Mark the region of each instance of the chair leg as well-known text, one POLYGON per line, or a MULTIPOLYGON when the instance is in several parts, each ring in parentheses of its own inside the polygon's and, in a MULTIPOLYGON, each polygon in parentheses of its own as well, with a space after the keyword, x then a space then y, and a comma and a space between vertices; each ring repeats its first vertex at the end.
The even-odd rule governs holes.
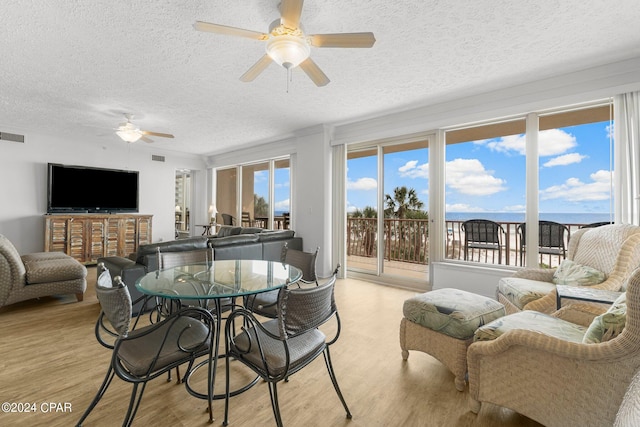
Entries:
POLYGON ((327 369, 335 390, 340 400, 341 401, 346 412, 346 417, 351 420, 352 416, 340 389, 333 368, 329 351, 329 347, 326 347, 323 353, 327 369))
POLYGON ((273 382, 268 382, 270 397, 273 411, 277 427, 283 427, 279 406, 278 398, 277 393, 277 383, 273 382))
POLYGON ((76 427, 81 427, 83 422, 88 416, 103 396, 110 384, 115 374, 115 373, 110 365, 106 375, 106 376, 95 397, 81 417, 79 421, 77 422, 76 427))
POLYGON ((146 382, 143 382, 138 394, 139 383, 133 383, 133 389, 131 395, 130 402, 125 419, 123 423, 123 427, 130 427, 139 407, 146 386, 146 382))

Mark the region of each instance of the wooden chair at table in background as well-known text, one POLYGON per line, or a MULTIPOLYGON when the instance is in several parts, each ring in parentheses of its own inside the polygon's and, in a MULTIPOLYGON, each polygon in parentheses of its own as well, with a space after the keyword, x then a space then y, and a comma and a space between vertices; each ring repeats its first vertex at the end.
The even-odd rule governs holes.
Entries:
POLYGON ((235 219, 232 215, 224 213, 221 214, 223 221, 223 225, 235 226, 235 219))

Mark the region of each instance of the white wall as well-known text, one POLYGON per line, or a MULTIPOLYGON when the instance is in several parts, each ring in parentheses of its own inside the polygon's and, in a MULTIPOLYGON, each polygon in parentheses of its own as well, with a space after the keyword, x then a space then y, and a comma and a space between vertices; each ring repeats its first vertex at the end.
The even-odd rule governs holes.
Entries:
MULTIPOLYGON (((3 124, 2 131, 25 134, 25 143, 0 141, 0 233, 10 239, 21 254, 31 252, 42 251, 44 247, 44 217, 47 201, 47 162, 107 168, 136 170, 140 172, 139 212, 153 215, 153 241, 174 239, 174 204, 175 172, 178 168, 196 169, 196 192, 204 194, 206 187, 204 161, 199 157, 158 150, 144 144, 127 144, 114 138, 110 141, 77 140, 10 129, 3 124), (151 161, 151 154, 165 155, 165 162, 151 161)), ((196 212, 195 223, 206 223, 206 201, 195 205, 196 212)), ((100 185, 109 185, 107 183, 96 184, 96 192, 100 185)), ((201 199, 197 194, 195 199, 201 199)))

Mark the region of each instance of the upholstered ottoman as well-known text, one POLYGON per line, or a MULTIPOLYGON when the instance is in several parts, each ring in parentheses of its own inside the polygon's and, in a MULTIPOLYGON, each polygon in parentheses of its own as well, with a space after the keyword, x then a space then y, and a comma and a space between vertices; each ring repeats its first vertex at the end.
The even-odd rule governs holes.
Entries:
POLYGON ((467 370, 466 354, 476 329, 481 326, 505 315, 504 306, 495 300, 476 294, 456 289, 444 288, 417 295, 404 302, 403 311, 404 317, 401 321, 400 328, 400 343, 403 359, 408 360, 409 350, 416 350, 424 352, 434 357, 444 364, 455 376, 455 386, 459 391, 463 391, 466 383, 465 378, 467 370))

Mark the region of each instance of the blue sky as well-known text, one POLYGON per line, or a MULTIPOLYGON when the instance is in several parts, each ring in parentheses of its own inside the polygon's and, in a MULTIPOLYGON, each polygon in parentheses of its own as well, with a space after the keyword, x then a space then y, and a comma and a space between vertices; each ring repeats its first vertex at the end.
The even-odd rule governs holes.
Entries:
MULTIPOLYGON (((274 178, 275 192, 274 196, 275 202, 274 210, 277 214, 290 211, 290 168, 276 168, 274 171, 275 174, 274 178)), ((254 172, 254 192, 268 201, 268 170, 262 170, 254 172)))
MULTIPOLYGON (((609 121, 542 131, 539 136, 540 173, 539 200, 541 213, 608 213, 610 209, 611 189, 609 134, 609 121)), ((525 152, 524 135, 514 135, 494 139, 447 145, 446 153, 446 212, 524 212, 525 200, 525 152)), ((403 185, 416 189, 426 208, 428 201, 428 150, 422 149, 385 155, 385 194, 391 194, 394 187, 403 185)), ((375 205, 377 182, 375 156, 348 160, 347 198, 349 211, 375 205)))

